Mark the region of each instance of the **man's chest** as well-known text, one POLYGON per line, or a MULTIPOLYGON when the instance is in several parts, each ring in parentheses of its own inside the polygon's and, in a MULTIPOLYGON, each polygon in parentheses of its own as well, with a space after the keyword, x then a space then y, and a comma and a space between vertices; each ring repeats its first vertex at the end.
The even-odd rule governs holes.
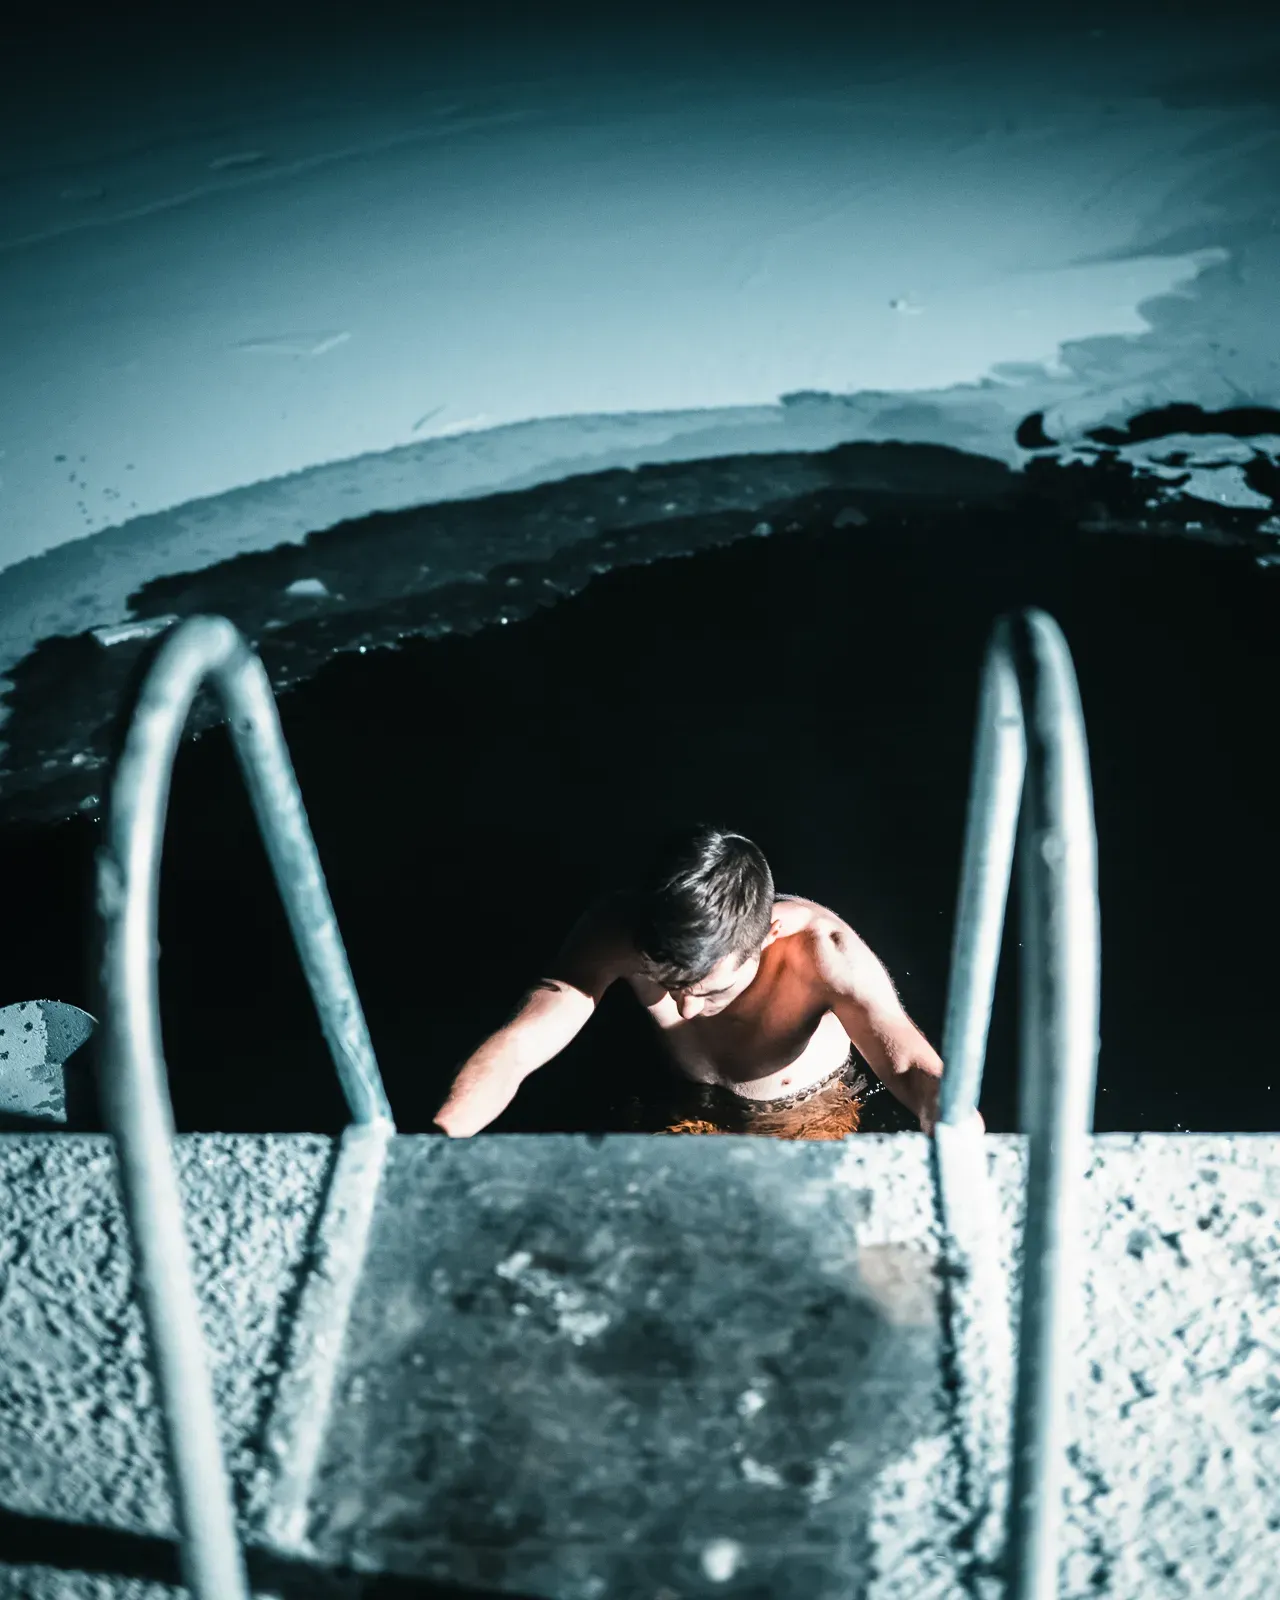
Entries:
POLYGON ((781 981, 754 985, 718 1015, 683 1018, 671 996, 655 989, 640 995, 641 1001, 672 1049, 687 1062, 699 1061, 714 1065, 745 1064, 771 1069, 789 1064, 801 1054, 820 1025, 828 1007, 808 986, 781 981))

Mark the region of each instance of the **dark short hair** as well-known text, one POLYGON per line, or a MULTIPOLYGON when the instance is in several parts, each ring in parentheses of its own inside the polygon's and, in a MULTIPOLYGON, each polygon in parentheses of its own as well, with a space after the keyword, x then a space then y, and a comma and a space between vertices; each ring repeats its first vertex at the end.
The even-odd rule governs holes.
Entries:
POLYGON ((631 929, 634 942, 659 979, 673 984, 698 982, 724 958, 735 953, 745 958, 761 947, 772 922, 774 887, 771 871, 760 848, 740 834, 701 824, 668 835, 636 882, 631 898, 631 929))

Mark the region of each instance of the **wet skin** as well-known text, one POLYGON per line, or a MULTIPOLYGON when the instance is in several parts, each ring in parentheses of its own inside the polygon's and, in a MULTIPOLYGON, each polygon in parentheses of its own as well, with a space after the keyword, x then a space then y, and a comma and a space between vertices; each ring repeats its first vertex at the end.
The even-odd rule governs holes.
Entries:
POLYGON ((696 1082, 722 1085, 747 1098, 767 1099, 800 1092, 834 1073, 847 1058, 852 1040, 835 1012, 819 966, 820 940, 834 931, 840 920, 815 903, 782 896, 775 902, 773 921, 762 950, 750 957, 727 956, 700 981, 683 989, 669 989, 647 974, 642 957, 624 977, 654 1021, 678 1069, 696 1082))
POLYGON ((782 895, 775 901, 770 929, 760 948, 745 957, 727 956, 696 982, 677 989, 662 984, 635 946, 614 901, 603 902, 580 920, 556 959, 504 1028, 482 1043, 463 1066, 434 1121, 449 1135, 462 1138, 482 1129, 508 1105, 526 1075, 554 1057, 580 1031, 611 984, 626 980, 649 1012, 679 1070, 694 1081, 722 1086, 747 1099, 766 1100, 799 1093, 833 1073, 848 1056, 850 1043, 891 1092, 916 1115, 927 1133, 936 1122, 941 1059, 904 1010, 888 973, 863 940, 836 914, 812 901, 782 895))

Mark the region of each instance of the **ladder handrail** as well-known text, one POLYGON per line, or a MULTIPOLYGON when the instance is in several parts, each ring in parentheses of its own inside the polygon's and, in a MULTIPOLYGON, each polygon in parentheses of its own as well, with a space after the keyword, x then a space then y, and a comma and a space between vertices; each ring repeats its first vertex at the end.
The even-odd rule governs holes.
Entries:
MULTIPOLYGON (((1028 1136, 1027 1192, 1007 1548, 1011 1600, 1049 1600, 1055 1591, 1064 1392, 1054 1375, 1065 1349, 1072 1259, 1070 1217, 1091 1124, 1098 1037, 1098 915, 1095 836, 1084 726, 1070 654, 1056 622, 1040 611, 998 622, 984 667, 944 1036, 940 1123, 961 1127, 977 1103, 1019 816, 1022 907, 1021 1127, 1028 1136)), ((282 733, 266 670, 236 629, 223 617, 194 617, 174 627, 161 643, 143 686, 113 778, 96 872, 102 930, 103 1098, 120 1165, 123 1194, 159 1390, 182 1539, 183 1575, 196 1600, 249 1600, 188 1252, 172 1146, 173 1120, 160 1034, 156 972, 159 863, 173 762, 195 695, 207 680, 217 689, 318 1012, 355 1122, 392 1127, 390 1111, 282 733)))
POLYGON ((135 1266, 158 1387, 181 1535, 183 1578, 196 1600, 248 1600, 249 1593, 222 1448, 185 1232, 173 1148, 173 1117, 160 1031, 157 980, 157 920, 160 858, 173 763, 195 695, 207 680, 217 691, 319 1017, 355 1123, 393 1128, 391 1114, 264 667, 235 627, 223 617, 195 616, 177 625, 163 638, 142 686, 112 779, 97 862, 97 889, 101 931, 102 1046, 100 1064, 104 1109, 117 1151, 126 1216, 134 1243, 135 1266))
POLYGON ((1051 1600, 1057 1588, 1057 1545, 1061 1519, 1061 1440, 1065 1423, 1066 1388, 1056 1377, 1068 1353, 1070 1298, 1078 1280, 1073 1214, 1092 1126, 1098 1044, 1100 943, 1095 831, 1088 754, 1079 695, 1070 653, 1057 623, 1038 609, 999 619, 984 664, 944 1033, 940 1123, 958 1130, 977 1105, 1018 823, 1021 913, 1020 1126, 1028 1141, 1022 1280, 1006 1545, 1009 1600, 1051 1600))

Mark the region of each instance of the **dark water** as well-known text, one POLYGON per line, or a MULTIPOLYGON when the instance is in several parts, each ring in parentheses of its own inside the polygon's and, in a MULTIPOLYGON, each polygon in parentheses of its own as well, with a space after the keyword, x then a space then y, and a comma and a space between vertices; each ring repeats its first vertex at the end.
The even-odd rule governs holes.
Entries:
MULTIPOLYGON (((585 593, 517 625, 335 661, 281 704, 283 720, 394 1108, 407 1131, 427 1124, 459 1060, 503 1016, 587 900, 607 887, 653 830, 692 815, 724 820, 762 843, 782 888, 816 898, 843 913, 885 960, 917 1022, 939 1043, 979 666, 992 618, 1013 605, 1042 604, 1063 625, 1077 665, 1094 769, 1103 923, 1103 1009, 1097 1129, 1258 1130, 1276 1128, 1277 858, 1273 784, 1280 578, 1241 553, 1178 541, 1045 531, 992 515, 980 525, 953 514, 935 523, 788 534, 598 578, 585 593)), ((343 1108, 225 738, 219 730, 183 750, 176 769, 163 873, 161 982, 165 1040, 180 1127, 332 1129, 343 1108)), ((0 870, 19 919, 6 916, 0 1000, 46 995, 91 1005, 86 904, 92 827, 85 822, 5 838, 0 870)), ((655 1094, 661 1071, 643 1014, 619 991, 565 1055, 528 1082, 501 1128, 619 1127, 629 1096, 655 1094)), ((1002 965, 982 1107, 993 1132, 1016 1126, 1016 903, 1002 965)))

